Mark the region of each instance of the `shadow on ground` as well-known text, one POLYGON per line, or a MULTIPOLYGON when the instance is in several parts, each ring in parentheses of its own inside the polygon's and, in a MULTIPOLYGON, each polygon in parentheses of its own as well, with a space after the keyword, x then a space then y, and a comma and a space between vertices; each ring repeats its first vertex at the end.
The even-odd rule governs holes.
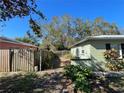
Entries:
MULTIPOLYGON (((27 75, 26 76, 24 75, 17 75, 10 77, 5 78, 5 77, 0 79, 0 93, 23 93, 21 92, 26 93, 63 93, 61 92, 66 91, 67 87, 69 87, 71 85, 71 81, 69 80, 65 77, 63 75, 60 71, 59 73, 57 72, 49 74, 47 74, 47 73, 43 76, 27 75)), ((70 93, 74 93, 71 91, 70 89, 70 93)))
MULTIPOLYGON (((34 74, 23 75, 21 74, 16 75, 9 77, 4 78, 6 77, 0 79, 0 93, 63 93, 64 90, 65 92, 66 93, 74 93, 73 90, 72 84, 70 80, 65 77, 62 72, 53 72, 55 73, 46 74, 42 76, 38 76, 34 74), (67 91, 69 92, 66 92, 67 91)), ((90 79, 92 89, 92 93, 124 93, 124 77, 118 78, 111 78, 97 77, 92 77, 92 79, 90 79)))
POLYGON ((105 77, 107 78, 103 77, 97 77, 96 79, 96 77, 91 80, 91 85, 93 93, 124 93, 124 77, 105 77))

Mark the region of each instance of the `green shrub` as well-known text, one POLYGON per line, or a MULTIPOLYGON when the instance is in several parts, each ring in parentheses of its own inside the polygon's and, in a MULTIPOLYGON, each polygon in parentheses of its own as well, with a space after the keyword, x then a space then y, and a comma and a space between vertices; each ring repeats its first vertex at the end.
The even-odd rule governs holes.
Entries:
POLYGON ((86 92, 87 93, 91 93, 91 90, 89 78, 91 75, 91 70, 89 68, 78 65, 74 66, 75 65, 69 65, 65 67, 65 75, 69 78, 71 79, 74 84, 74 86, 76 90, 80 90, 86 92))

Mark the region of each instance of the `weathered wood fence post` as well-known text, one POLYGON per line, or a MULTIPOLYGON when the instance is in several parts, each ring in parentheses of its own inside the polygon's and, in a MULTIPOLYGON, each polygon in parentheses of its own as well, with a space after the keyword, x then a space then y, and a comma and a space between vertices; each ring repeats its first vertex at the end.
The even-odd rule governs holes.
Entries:
POLYGON ((9 50, 9 57, 10 55, 9 64, 9 68, 11 72, 12 70, 12 65, 14 53, 14 50, 10 49, 9 50))
POLYGON ((40 71, 42 71, 42 50, 39 50, 40 60, 39 64, 40 62, 40 71))

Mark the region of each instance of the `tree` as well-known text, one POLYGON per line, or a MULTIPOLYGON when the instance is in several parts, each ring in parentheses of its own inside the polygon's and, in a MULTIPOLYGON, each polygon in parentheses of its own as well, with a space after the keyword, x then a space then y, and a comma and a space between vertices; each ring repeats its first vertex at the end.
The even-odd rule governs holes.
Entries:
POLYGON ((75 24, 75 30, 77 33, 77 39, 79 40, 83 39, 88 36, 91 36, 91 24, 89 20, 83 21, 82 20, 82 19, 77 18, 77 20, 76 18, 74 22, 75 22, 74 26, 75 24))
POLYGON ((62 17, 53 17, 52 21, 50 23, 41 25, 41 28, 45 30, 43 31, 46 31, 44 35, 43 36, 43 46, 45 43, 45 46, 50 45, 50 46, 60 50, 67 49, 68 47, 66 46, 71 45, 71 41, 72 43, 74 39, 73 40, 73 36, 75 36, 73 32, 74 30, 72 26, 72 22, 70 17, 69 19, 69 16, 64 16, 62 17))
POLYGON ((116 24, 112 23, 112 24, 105 21, 104 20, 103 18, 99 17, 100 18, 96 18, 93 23, 91 29, 92 27, 92 35, 115 35, 120 34, 120 33, 116 24))
POLYGON ((76 42, 77 42, 87 37, 88 36, 105 35, 120 34, 120 33, 117 26, 115 26, 117 25, 112 23, 112 24, 105 21, 104 20, 103 18, 97 18, 93 21, 85 20, 84 21, 80 18, 73 18, 69 16, 65 15, 66 16, 58 17, 53 17, 52 21, 49 22, 45 24, 41 24, 40 28, 41 28, 44 33, 43 34, 42 32, 43 36, 42 46, 50 46, 55 49, 67 49, 73 44, 76 42))
POLYGON ((37 38, 33 36, 31 37, 30 35, 30 38, 27 34, 26 36, 19 38, 21 37, 14 38, 18 41, 21 41, 22 42, 31 44, 39 46, 39 42, 38 38, 37 38))
POLYGON ((37 7, 36 0, 0 0, 0 21, 4 21, 2 20, 6 21, 6 20, 17 16, 21 17, 31 15, 32 13, 36 13, 37 14, 41 17, 44 18, 44 16, 38 9, 37 11, 37 7))
POLYGON ((17 37, 16 40, 19 41, 26 43, 28 43, 32 44, 34 42, 29 38, 25 37, 21 38, 17 37))
POLYGON ((32 15, 35 14, 42 18, 43 19, 45 19, 45 17, 42 13, 42 12, 38 10, 36 2, 38 1, 35 0, 0 0, 0 22, 5 21, 9 19, 11 19, 15 17, 19 17, 30 16, 29 22, 30 28, 31 26, 32 31, 40 37, 41 36, 40 32, 42 31, 39 31, 40 29, 39 25, 37 24, 36 20, 34 20, 32 19, 32 15))

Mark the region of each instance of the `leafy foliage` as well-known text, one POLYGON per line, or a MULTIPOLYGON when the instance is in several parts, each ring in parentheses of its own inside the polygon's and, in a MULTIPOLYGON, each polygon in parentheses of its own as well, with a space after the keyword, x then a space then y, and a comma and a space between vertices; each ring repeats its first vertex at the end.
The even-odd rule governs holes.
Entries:
MULTIPOLYGON (((30 27, 34 33, 36 35, 38 36, 36 37, 42 37, 42 34, 41 29, 37 22, 31 18, 30 19, 29 21, 30 27)), ((29 36, 30 36, 30 35, 29 34, 29 36)))
POLYGON ((51 69, 60 67, 60 61, 59 56, 55 53, 51 51, 45 50, 37 50, 37 52, 35 52, 35 64, 33 65, 38 66, 39 66, 39 70, 40 70, 40 66, 42 70, 51 69), (40 60, 42 60, 41 65, 40 64, 40 60), (42 56, 43 57, 40 56, 41 54, 42 56))
POLYGON ((33 13, 37 14, 38 15, 43 18, 44 18, 44 15, 38 10, 37 9, 36 0, 0 0, 0 20, 2 21, 6 21, 6 20, 17 16, 21 17, 29 15, 33 13))
POLYGON ((35 45, 39 45, 39 43, 37 39, 33 37, 25 36, 26 37, 18 38, 20 37, 14 38, 18 41, 22 41, 21 42, 32 44, 35 45))
POLYGON ((41 66, 42 70, 48 69, 57 68, 60 66, 60 60, 58 56, 59 55, 57 55, 51 51, 45 51, 41 53, 43 54, 41 55, 45 55, 42 57, 42 68, 41 66))
POLYGON ((89 68, 80 66, 81 65, 75 65, 77 66, 71 65, 67 65, 69 66, 65 67, 65 75, 71 79, 75 86, 75 89, 79 90, 83 91, 82 90, 87 93, 91 93, 91 89, 90 85, 89 78, 91 75, 91 70, 89 68))
POLYGON ((79 18, 73 18, 69 16, 66 15, 61 17, 54 16, 56 17, 53 17, 52 21, 44 24, 41 24, 41 31, 43 31, 42 36, 43 34, 43 44, 41 45, 45 46, 50 45, 48 46, 52 47, 54 46, 56 50, 61 49, 67 49, 73 44, 76 42, 81 40, 87 37, 88 36, 103 35, 120 34, 120 33, 117 26, 115 25, 117 24, 112 23, 112 24, 107 22, 101 18, 97 18, 93 21, 85 20, 83 20, 79 18))
POLYGON ((17 37, 16 40, 19 41, 27 43, 33 43, 33 41, 29 38, 28 37, 20 38, 17 37))
POLYGON ((117 50, 113 49, 111 50, 106 50, 108 51, 104 52, 104 56, 107 61, 106 65, 109 69, 114 71, 118 71, 122 69, 124 69, 124 61, 123 60, 119 60, 119 55, 117 50))
POLYGON ((40 27, 36 21, 36 20, 33 19, 32 16, 34 14, 39 16, 40 18, 45 19, 45 17, 42 13, 37 7, 37 0, 0 0, 0 22, 3 21, 7 21, 5 20, 11 19, 17 17, 21 17, 19 18, 26 16, 30 16, 29 23, 30 27, 36 36, 37 35, 39 37, 43 36, 42 35, 40 29, 40 27))

